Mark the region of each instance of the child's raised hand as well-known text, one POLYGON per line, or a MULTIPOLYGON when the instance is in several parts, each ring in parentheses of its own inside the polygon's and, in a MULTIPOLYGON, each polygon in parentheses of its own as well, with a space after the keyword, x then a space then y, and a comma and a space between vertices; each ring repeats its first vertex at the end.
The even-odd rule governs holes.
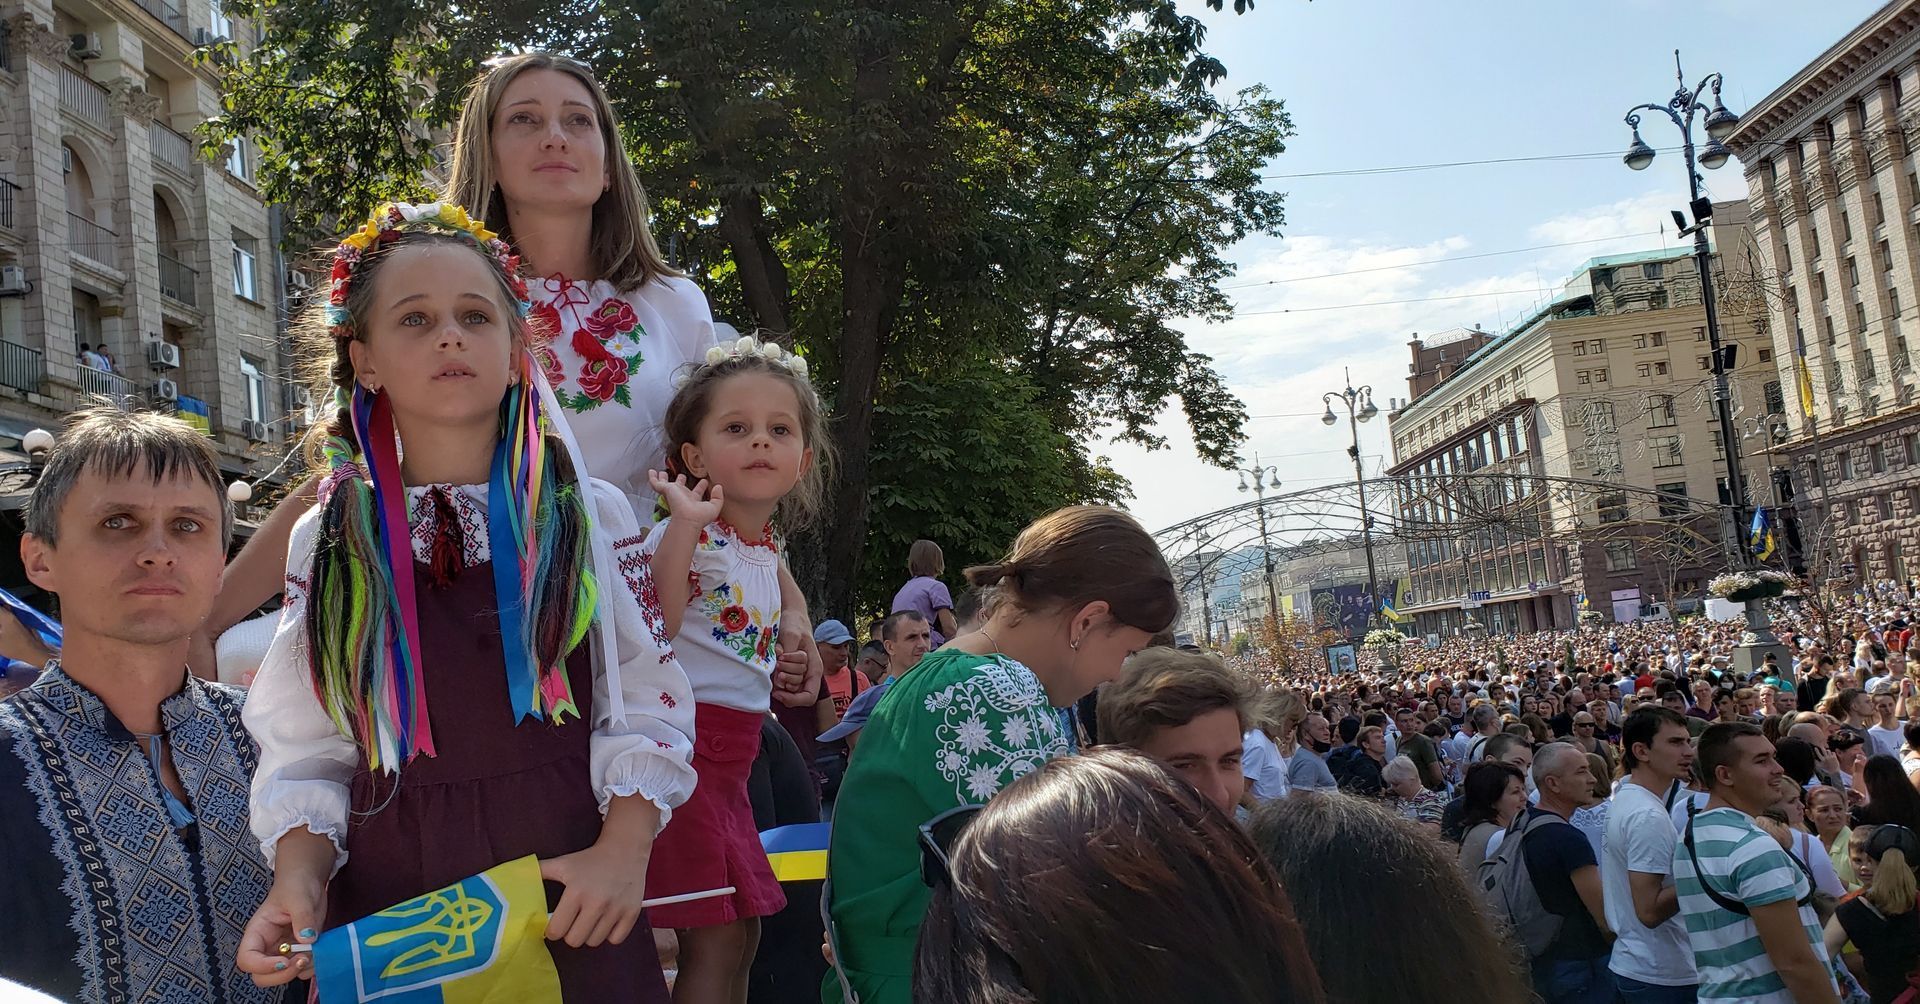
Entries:
POLYGON ((722 487, 703 478, 689 486, 686 476, 669 477, 664 471, 650 470, 648 474, 650 485, 667 503, 671 516, 703 526, 719 519, 724 503, 722 487))

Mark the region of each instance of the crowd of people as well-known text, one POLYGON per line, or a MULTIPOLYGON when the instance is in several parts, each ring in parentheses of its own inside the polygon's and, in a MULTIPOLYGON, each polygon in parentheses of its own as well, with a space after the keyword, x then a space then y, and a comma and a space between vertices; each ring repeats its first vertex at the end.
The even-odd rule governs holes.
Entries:
POLYGON ((0 703, 1 991, 85 1001, 306 1001, 320 934, 530 855, 547 891, 545 945, 558 999, 577 1002, 1383 1001, 1897 1000, 1920 954, 1913 860, 1920 851, 1920 723, 1907 663, 1910 594, 1877 591, 1850 606, 1846 648, 1785 609, 1786 656, 1737 670, 1736 629, 1702 620, 1412 646, 1389 666, 1292 675, 1171 644, 1178 590, 1151 536, 1121 511, 1085 505, 1043 514, 953 593, 939 545, 918 541, 885 618, 814 617, 786 562, 783 537, 819 521, 834 452, 806 361, 759 337, 721 337, 694 283, 667 267, 646 228, 646 202, 604 93, 584 63, 536 51, 493 62, 466 96, 443 202, 380 206, 337 247, 326 295, 300 323, 300 357, 337 410, 312 441, 313 475, 228 559, 234 514, 207 439, 175 418, 102 407, 73 416, 33 485, 20 556, 27 578, 59 601, 57 638, 0 615, 9 697, 0 703), (831 818, 824 876, 776 876, 762 833, 831 818))

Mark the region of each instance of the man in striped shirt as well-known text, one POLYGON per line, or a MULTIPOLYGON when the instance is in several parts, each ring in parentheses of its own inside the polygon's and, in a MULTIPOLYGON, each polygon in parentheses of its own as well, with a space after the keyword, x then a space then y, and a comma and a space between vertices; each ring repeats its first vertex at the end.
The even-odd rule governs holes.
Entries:
POLYGON ((1690 819, 1674 854, 1673 867, 1680 907, 1698 972, 1700 1001, 1734 1000, 1756 1004, 1838 1004, 1838 995, 1829 971, 1821 926, 1811 906, 1812 880, 1775 840, 1754 824, 1753 815, 1765 810, 1777 797, 1774 785, 1783 774, 1772 745, 1755 725, 1738 721, 1713 724, 1701 736, 1695 760, 1711 794, 1705 809, 1690 819))

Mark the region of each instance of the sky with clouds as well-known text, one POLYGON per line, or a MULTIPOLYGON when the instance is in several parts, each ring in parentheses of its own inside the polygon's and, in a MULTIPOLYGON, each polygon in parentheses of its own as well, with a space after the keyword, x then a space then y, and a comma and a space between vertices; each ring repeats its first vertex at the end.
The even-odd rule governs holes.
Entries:
MULTIPOLYGON (((1860 0, 1671 3, 1625 0, 1604 4, 1406 0, 1262 0, 1246 15, 1211 11, 1199 0, 1181 2, 1210 28, 1209 48, 1229 69, 1223 87, 1264 86, 1286 103, 1298 133, 1267 170, 1268 184, 1288 194, 1284 237, 1248 241, 1234 248, 1236 317, 1223 324, 1184 324, 1191 346, 1209 355, 1252 414, 1242 460, 1277 467, 1285 491, 1352 477, 1345 423, 1330 429, 1320 424, 1323 392, 1370 383, 1383 410, 1389 397, 1405 397, 1410 336, 1476 325, 1499 331, 1525 316, 1579 264, 1598 255, 1678 245, 1668 211, 1685 205, 1677 130, 1663 117, 1643 124, 1643 137, 1663 152, 1646 172, 1628 171, 1619 160, 1630 138, 1622 117, 1633 104, 1666 101, 1677 87, 1672 50, 1680 48, 1690 87, 1711 71, 1725 74, 1725 103, 1743 113, 1879 7, 1860 0), (1519 161, 1390 171, 1380 169, 1486 161, 1519 161)), ((1176 403, 1157 424, 1170 448, 1152 452, 1125 443, 1096 444, 1136 491, 1129 508, 1152 531, 1242 501, 1235 475, 1200 462, 1176 403)), ((1384 415, 1360 429, 1368 475, 1381 473, 1389 454, 1384 415)), ((1745 197, 1738 161, 1705 176, 1714 199, 1745 197)))

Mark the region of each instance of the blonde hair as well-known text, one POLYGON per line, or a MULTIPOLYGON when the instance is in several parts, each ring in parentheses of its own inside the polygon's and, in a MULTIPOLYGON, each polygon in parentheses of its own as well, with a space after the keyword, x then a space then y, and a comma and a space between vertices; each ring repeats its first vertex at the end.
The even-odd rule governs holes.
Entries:
POLYGON ((944 571, 944 558, 942 550, 935 541, 924 539, 916 539, 910 547, 907 564, 910 575, 916 577, 936 577, 944 571))
POLYGON ((517 244, 495 172, 492 144, 493 116, 505 91, 520 73, 530 70, 549 70, 565 74, 580 82, 590 94, 606 153, 609 187, 593 205, 589 252, 596 275, 570 278, 599 278, 626 292, 654 280, 681 275, 667 264, 650 230, 648 199, 620 137, 618 121, 607 95, 586 63, 555 53, 532 50, 493 63, 469 86, 453 141, 446 200, 465 207, 510 244, 517 244))
POLYGON ((1895 917, 1906 913, 1914 909, 1916 894, 1916 878, 1910 863, 1906 861, 1905 853, 1897 847, 1891 847, 1884 851, 1877 863, 1873 878, 1863 896, 1886 917, 1895 917))

